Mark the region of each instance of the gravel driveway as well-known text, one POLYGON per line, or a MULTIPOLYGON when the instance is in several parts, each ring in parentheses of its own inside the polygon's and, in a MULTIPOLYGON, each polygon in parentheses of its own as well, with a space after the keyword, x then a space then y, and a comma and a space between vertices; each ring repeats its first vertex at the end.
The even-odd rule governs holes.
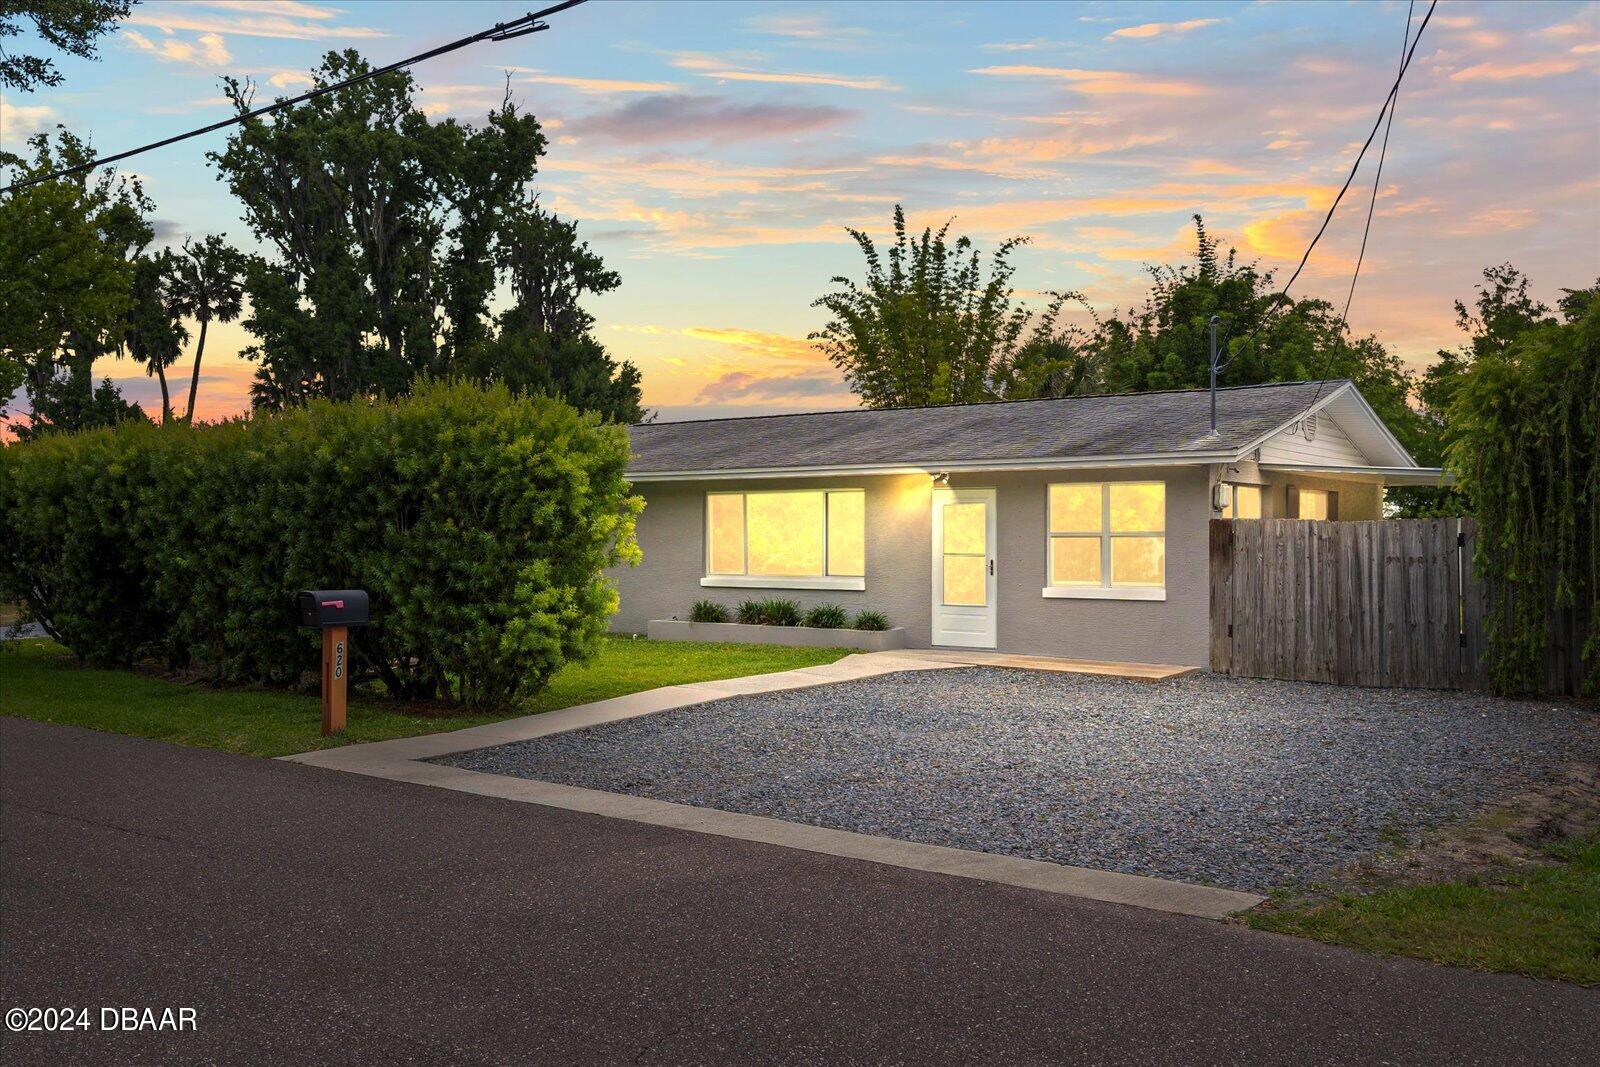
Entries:
POLYGON ((812 689, 739 697, 607 725, 440 758, 439 763, 943 845, 1258 891, 1312 879, 1432 823, 1471 812, 1568 761, 1600 758, 1600 717, 1575 707, 1505 701, 1477 694, 1353 688, 1200 675, 1157 684, 989 667, 892 674, 812 689))

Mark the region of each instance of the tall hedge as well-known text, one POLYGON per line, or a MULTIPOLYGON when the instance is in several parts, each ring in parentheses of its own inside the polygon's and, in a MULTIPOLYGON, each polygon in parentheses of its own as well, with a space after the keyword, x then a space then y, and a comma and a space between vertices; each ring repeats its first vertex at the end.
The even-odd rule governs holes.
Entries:
POLYGON ((1564 322, 1547 321, 1530 327, 1501 353, 1482 355, 1460 381, 1450 412, 1452 442, 1447 456, 1480 521, 1480 546, 1475 563, 1481 576, 1491 580, 1494 596, 1486 620, 1488 681, 1494 692, 1514 696, 1542 693, 1552 610, 1572 611, 1586 637, 1582 652, 1585 691, 1600 692, 1600 292, 1574 291, 1563 302, 1564 322))
POLYGON ((372 624, 352 633, 352 676, 377 678, 395 697, 439 699, 476 707, 512 707, 540 689, 565 662, 592 654, 618 601, 602 569, 639 558, 633 523, 641 505, 627 485, 628 434, 556 401, 458 383, 420 383, 409 397, 393 402, 318 402, 297 411, 211 426, 136 424, 44 439, 0 449, 0 598, 18 601, 60 641, 90 663, 125 664, 152 657, 232 683, 292 684, 316 670, 320 637, 296 626, 295 591, 304 588, 365 588, 372 597, 372 624))

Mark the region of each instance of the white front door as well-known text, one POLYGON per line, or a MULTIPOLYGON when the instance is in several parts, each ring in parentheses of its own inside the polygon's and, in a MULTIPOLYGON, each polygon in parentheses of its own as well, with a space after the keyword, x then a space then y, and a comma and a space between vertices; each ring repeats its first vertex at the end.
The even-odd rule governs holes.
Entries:
POLYGON ((932 530, 933 565, 932 574, 932 645, 939 646, 996 648, 996 492, 992 489, 964 489, 936 488, 933 493, 932 530))

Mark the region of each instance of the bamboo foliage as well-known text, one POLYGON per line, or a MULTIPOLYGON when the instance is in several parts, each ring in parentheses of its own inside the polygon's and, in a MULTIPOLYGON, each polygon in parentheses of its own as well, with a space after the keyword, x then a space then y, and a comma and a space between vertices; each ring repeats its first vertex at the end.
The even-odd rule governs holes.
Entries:
POLYGON ((1494 590, 1486 623, 1488 685, 1505 696, 1541 692, 1553 617, 1571 613, 1587 639, 1581 650, 1587 692, 1600 691, 1600 634, 1592 623, 1600 618, 1600 396, 1600 300, 1589 290, 1569 293, 1561 305, 1565 321, 1545 320, 1527 329, 1502 351, 1479 357, 1461 381, 1450 410, 1451 440, 1447 459, 1471 501, 1482 530, 1476 567, 1494 590))

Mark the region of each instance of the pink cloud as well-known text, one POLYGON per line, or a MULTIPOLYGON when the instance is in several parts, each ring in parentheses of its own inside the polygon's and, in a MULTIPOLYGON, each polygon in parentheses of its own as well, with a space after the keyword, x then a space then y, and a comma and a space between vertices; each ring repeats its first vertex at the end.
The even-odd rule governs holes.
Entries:
POLYGON ((1066 82, 1075 91, 1090 95, 1135 95, 1183 97, 1204 95, 1208 90, 1201 84, 1122 71, 1064 68, 1029 65, 1000 65, 973 69, 970 73, 991 76, 1014 77, 1066 82))
POLYGON ((786 376, 760 376, 744 371, 730 371, 703 386, 697 398, 700 403, 726 403, 732 401, 790 401, 823 397, 837 397, 848 392, 838 374, 805 374, 786 376))
POLYGON ((1553 58, 1520 62, 1486 61, 1457 71, 1450 76, 1452 81, 1486 80, 1491 81, 1501 81, 1539 78, 1568 73, 1577 70, 1579 65, 1576 61, 1553 58))

